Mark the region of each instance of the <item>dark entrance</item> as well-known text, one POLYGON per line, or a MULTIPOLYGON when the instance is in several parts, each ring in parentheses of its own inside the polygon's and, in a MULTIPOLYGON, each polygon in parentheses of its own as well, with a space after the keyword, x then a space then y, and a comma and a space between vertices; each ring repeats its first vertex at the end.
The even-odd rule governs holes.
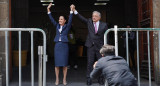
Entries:
MULTIPOLYGON (((80 14, 82 14, 84 17, 89 18, 91 17, 93 11, 96 10, 100 12, 102 16, 101 21, 109 23, 108 24, 108 28, 113 28, 114 25, 118 25, 118 27, 124 27, 127 23, 132 24, 133 27, 138 27, 138 13, 137 2, 134 0, 112 0, 108 1, 88 0, 68 0, 70 1, 64 0, 54 0, 54 2, 52 2, 56 5, 51 8, 52 14, 56 21, 57 20, 58 20, 59 15, 63 14, 68 15, 70 10, 69 7, 71 4, 75 4, 76 8, 80 14), (108 3, 105 5, 93 5, 96 3, 108 3)), ((47 37, 47 52, 48 56, 47 69, 47 82, 49 85, 53 85, 55 81, 54 62, 54 44, 53 40, 55 35, 55 29, 49 19, 47 13, 46 6, 41 5, 43 4, 47 4, 49 3, 40 2, 40 0, 15 0, 17 1, 12 1, 12 27, 33 28, 41 28, 46 31, 47 37)), ((85 85, 86 77, 86 67, 87 61, 86 52, 86 48, 84 45, 88 31, 86 25, 80 22, 76 16, 74 16, 73 21, 73 29, 75 30, 76 44, 78 48, 76 52, 78 53, 77 56, 78 70, 75 70, 72 68, 68 70, 68 80, 67 78, 68 83, 73 85, 73 86, 77 83, 81 84, 80 85, 80 86, 85 85)), ((35 48, 34 46, 35 52, 35 80, 37 83, 38 79, 38 63, 37 46, 42 44, 41 43, 41 38, 39 33, 35 33, 34 35, 35 39, 35 48)), ((23 82, 30 82, 30 52, 29 54, 30 50, 28 47, 28 61, 27 66, 23 68, 22 72, 23 82), (27 71, 27 73, 25 72, 23 71, 27 71)), ((18 78, 16 78, 18 75, 18 68, 17 68, 13 66, 13 76, 12 81, 14 82, 18 82, 18 78)), ((114 44, 114 40, 113 33, 111 33, 109 38, 110 44, 114 44)), ((123 51, 122 52, 122 47, 120 46, 119 55, 123 56, 122 55, 123 51)), ((119 40, 120 45, 123 45, 123 40, 119 40)), ((60 74, 60 81, 62 77, 63 76, 61 71, 60 74)), ((123 33, 119 33, 120 36, 123 33)), ((30 41, 30 39, 27 40, 30 41)), ((94 81, 97 82, 97 80, 94 81)))

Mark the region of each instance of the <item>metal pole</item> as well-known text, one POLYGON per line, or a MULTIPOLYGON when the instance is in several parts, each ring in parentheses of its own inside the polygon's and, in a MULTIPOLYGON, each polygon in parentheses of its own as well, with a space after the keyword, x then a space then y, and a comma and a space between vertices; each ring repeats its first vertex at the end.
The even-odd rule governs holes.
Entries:
POLYGON ((149 31, 147 31, 148 44, 148 61, 149 73, 149 86, 151 86, 151 68, 150 63, 151 65, 150 58, 150 39, 149 41, 150 37, 149 31))
POLYGON ((8 31, 5 31, 5 43, 6 55, 6 86, 9 86, 9 62, 8 49, 8 31))
POLYGON ((34 53, 33 48, 34 50, 33 45, 33 31, 31 31, 31 79, 32 81, 31 86, 34 86, 34 53))
POLYGON ((44 51, 43 49, 44 54, 43 63, 43 86, 46 86, 46 63, 47 59, 46 50, 46 35, 44 31, 42 31, 43 35, 43 43, 44 51))
POLYGON ((128 49, 129 51, 128 46, 128 31, 126 31, 126 50, 127 60, 128 66, 129 64, 129 54, 128 49))
POLYGON ((106 34, 107 30, 104 35, 104 45, 107 44, 107 35, 109 34, 106 34))
POLYGON ((118 56, 118 38, 117 33, 118 35, 117 28, 119 26, 115 25, 114 27, 115 31, 114 30, 115 34, 115 55, 118 56))
POLYGON ((21 79, 22 81, 21 76, 21 31, 19 31, 19 86, 21 86, 21 81, 22 83, 21 79))
POLYGON ((140 77, 139 64, 139 35, 138 31, 136 31, 137 33, 137 37, 136 35, 137 41, 137 68, 138 80, 138 86, 140 86, 140 77))
POLYGON ((115 31, 113 29, 109 29, 105 31, 107 32, 104 33, 104 45, 108 43, 108 38, 107 40, 108 36, 107 38, 109 32, 111 31, 115 31))
POLYGON ((105 82, 105 86, 108 86, 108 83, 106 79, 105 82))
MULTIPOLYGON (((158 52, 159 50, 158 57, 159 61, 158 64, 158 70, 155 70, 159 76, 160 72, 160 30, 158 34, 158 38, 159 40, 158 41, 159 45, 158 43, 159 48, 158 52)), ((160 81, 160 79, 156 80, 159 81, 160 81)), ((159 84, 158 82, 157 84, 159 84)))
POLYGON ((38 82, 39 86, 42 86, 42 74, 43 76, 42 71, 42 60, 43 50, 43 46, 38 46, 38 50, 39 60, 39 73, 38 82))
MULTIPOLYGON (((19 86, 21 86, 21 81, 22 83, 21 78, 22 80, 21 75, 21 31, 37 31, 42 32, 43 36, 43 48, 44 46, 43 52, 44 56, 43 54, 44 58, 43 59, 43 74, 40 75, 43 75, 43 86, 46 86, 46 63, 47 59, 46 50, 46 36, 45 32, 41 29, 37 28, 0 28, 0 31, 18 31, 19 33, 19 86)), ((34 80, 33 77, 32 80, 34 80)), ((34 72, 33 70, 32 72, 34 72)), ((41 68, 42 70, 42 67, 41 68)))

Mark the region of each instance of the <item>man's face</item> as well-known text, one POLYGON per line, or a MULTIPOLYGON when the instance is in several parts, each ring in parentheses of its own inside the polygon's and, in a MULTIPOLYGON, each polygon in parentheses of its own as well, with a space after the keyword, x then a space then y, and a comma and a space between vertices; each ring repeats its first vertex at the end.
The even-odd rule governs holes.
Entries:
POLYGON ((99 21, 101 17, 100 16, 98 13, 93 13, 92 16, 92 21, 95 22, 99 21))

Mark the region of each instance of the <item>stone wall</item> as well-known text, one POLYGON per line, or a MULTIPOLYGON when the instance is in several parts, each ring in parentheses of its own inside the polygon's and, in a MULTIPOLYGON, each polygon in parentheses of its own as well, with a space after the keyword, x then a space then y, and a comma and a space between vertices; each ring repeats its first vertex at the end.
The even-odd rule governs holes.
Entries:
MULTIPOLYGON (((0 32, 0 44, 1 42, 0 49, 0 86, 5 85, 5 81, 6 83, 5 78, 5 68, 6 70, 5 61, 5 46, 4 48, 5 44, 5 36, 4 32, 0 32)), ((9 26, 9 0, 0 0, 0 28, 8 28, 9 26)))
MULTIPOLYGON (((158 49, 159 45, 158 47, 159 43, 159 40, 158 42, 159 36, 158 38, 159 33, 158 32, 154 32, 154 60, 155 58, 154 62, 155 66, 154 64, 155 68, 154 66, 155 70, 155 80, 157 85, 159 86, 160 84, 160 65, 159 58, 160 60, 159 55, 159 47, 158 49)), ((159 11, 160 7, 160 0, 153 0, 153 28, 160 28, 160 9, 159 11)))

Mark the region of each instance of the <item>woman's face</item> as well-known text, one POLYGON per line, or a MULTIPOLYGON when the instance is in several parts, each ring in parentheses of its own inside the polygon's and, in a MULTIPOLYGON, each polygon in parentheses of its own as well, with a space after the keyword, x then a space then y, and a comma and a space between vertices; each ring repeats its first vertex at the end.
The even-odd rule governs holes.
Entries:
POLYGON ((59 24, 63 26, 64 25, 66 21, 63 16, 60 16, 59 19, 59 24))

